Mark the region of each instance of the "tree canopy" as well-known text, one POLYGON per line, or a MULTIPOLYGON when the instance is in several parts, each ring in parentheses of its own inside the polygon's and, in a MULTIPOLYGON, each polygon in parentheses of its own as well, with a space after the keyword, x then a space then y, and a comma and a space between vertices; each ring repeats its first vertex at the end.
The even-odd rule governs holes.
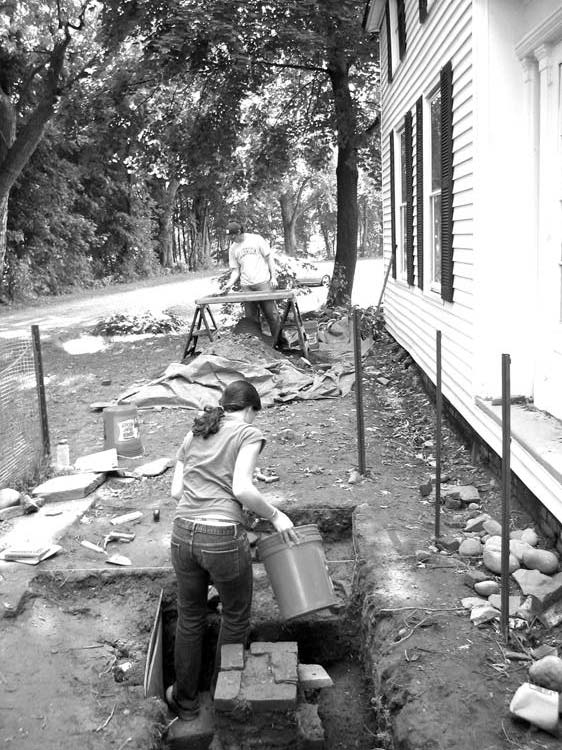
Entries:
POLYGON ((179 265, 194 268, 225 256, 223 227, 232 211, 250 214, 260 232, 283 234, 286 251, 294 254, 314 228, 322 233, 329 249, 335 220, 335 272, 329 299, 336 304, 350 297, 358 242, 370 237, 358 220, 358 170, 362 166, 366 182, 364 217, 378 189, 377 109, 378 74, 376 41, 362 33, 363 3, 352 0, 288 0, 283 3, 223 0, 111 1, 99 4, 26 1, 0 13, 0 203, 5 221, 0 227, 0 280, 9 296, 31 279, 37 290, 56 292, 78 276, 84 284, 108 277, 123 278, 154 272, 158 267, 179 265))

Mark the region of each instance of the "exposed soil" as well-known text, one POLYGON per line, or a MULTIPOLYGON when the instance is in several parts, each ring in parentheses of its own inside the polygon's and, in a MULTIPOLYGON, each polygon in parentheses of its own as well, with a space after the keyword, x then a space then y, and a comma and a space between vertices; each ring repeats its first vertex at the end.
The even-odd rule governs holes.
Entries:
MULTIPOLYGON (((352 544, 339 548, 330 570, 349 604, 340 613, 351 643, 363 628, 365 672, 356 658, 332 664, 338 688, 320 703, 333 750, 392 748, 551 748, 559 741, 510 719, 507 706, 514 691, 526 677, 526 662, 506 660, 496 624, 474 628, 459 607, 460 597, 472 594, 462 583, 462 573, 471 562, 448 554, 434 554, 425 565, 416 560, 415 551, 432 545, 434 508, 418 491, 432 474, 434 410, 413 367, 389 338, 382 336, 364 361, 364 410, 368 474, 350 483, 350 471, 358 466, 354 397, 281 405, 262 411, 257 420, 268 441, 259 469, 279 475, 279 483, 259 486, 300 523, 318 522, 331 555, 330 537, 350 536, 352 511, 370 512, 371 529, 361 548, 391 549, 379 574, 356 566, 352 544), (295 433, 292 440, 280 431, 289 426, 295 433)), ((1 681, 0 736, 7 748, 107 748, 147 750, 157 745, 159 733, 171 718, 160 701, 142 699, 143 660, 159 591, 164 587, 169 606, 174 586, 167 547, 174 505, 169 496, 170 472, 145 480, 110 479, 98 490, 95 504, 64 538, 60 555, 40 564, 28 595, 13 618, 4 620, 0 645, 1 681), (136 533, 134 542, 111 547, 131 558, 133 569, 111 568, 102 556, 79 545, 83 538, 98 544, 112 527, 108 519, 131 509, 145 512, 140 522, 127 529, 136 533), (152 508, 160 508, 160 522, 153 521, 152 508)), ((96 354, 69 355, 55 341, 43 344, 51 440, 68 437, 73 458, 104 448, 101 414, 90 411, 90 403, 115 399, 128 385, 158 377, 169 363, 180 359, 185 337, 172 335, 117 343, 96 354)), ((471 451, 445 426, 442 471, 455 483, 476 485, 481 494, 483 508, 499 519, 499 484, 484 465, 471 463, 471 451)), ((174 455, 192 420, 192 411, 163 409, 140 412, 144 460, 174 455)), ((560 634, 534 628, 516 631, 511 649, 520 650, 540 642, 556 643, 560 634)), ((461 529, 470 513, 442 509, 443 533, 461 529)), ((269 619, 260 603, 255 614, 257 632, 269 619)), ((516 508, 513 524, 524 528, 530 521, 516 508)), ((3 522, 0 534, 14 523, 3 522)), ((9 585, 9 570, 0 586, 9 585)))

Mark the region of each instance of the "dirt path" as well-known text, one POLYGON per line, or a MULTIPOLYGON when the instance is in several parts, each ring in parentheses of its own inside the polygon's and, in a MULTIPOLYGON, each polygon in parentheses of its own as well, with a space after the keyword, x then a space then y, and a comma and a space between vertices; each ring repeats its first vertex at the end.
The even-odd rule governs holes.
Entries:
MULTIPOLYGON (((85 290, 79 293, 40 301, 35 306, 3 311, 0 307, 0 338, 27 335, 32 324, 39 325, 43 337, 73 329, 78 334, 93 326, 99 319, 115 313, 126 313, 137 315, 147 311, 157 315, 172 307, 182 308, 186 315, 192 315, 194 308, 194 300, 202 296, 219 292, 216 277, 223 269, 214 270, 161 278, 110 287, 100 290, 85 290)), ((382 287, 384 270, 382 258, 358 260, 353 295, 353 303, 365 307, 376 304, 382 287)), ((326 288, 310 288, 310 293, 299 297, 299 305, 302 312, 315 309, 326 300, 326 288)))
MULTIPOLYGON (((349 483, 357 463, 354 397, 277 406, 261 412, 259 420, 268 442, 260 469, 277 473, 281 481, 263 488, 292 515, 324 519, 326 531, 337 531, 338 520, 355 513, 359 559, 355 577, 362 606, 351 613, 363 630, 365 675, 374 680, 367 693, 353 689, 348 704, 343 691, 339 710, 375 716, 379 727, 357 728, 334 748, 429 750, 518 748, 529 750, 559 746, 557 740, 511 721, 508 711, 509 699, 526 674, 524 663, 505 659, 496 627, 475 628, 458 605, 461 597, 472 594, 462 581, 469 562, 448 554, 431 554, 426 563, 419 563, 415 551, 430 549, 434 509, 420 494, 419 487, 432 473, 433 409, 416 375, 389 339, 380 340, 365 361, 364 396, 368 477, 349 483)), ((42 565, 19 614, 5 623, 0 641, 1 733, 6 747, 27 750, 42 748, 147 748, 152 734, 168 720, 160 703, 142 701, 140 666, 158 590, 170 577, 168 546, 173 504, 169 496, 169 473, 154 479, 106 482, 93 508, 64 536, 62 553, 42 565), (137 538, 123 551, 134 561, 132 576, 108 568, 97 555, 80 546, 81 539, 100 542, 114 514, 140 509, 145 515, 133 528, 137 538), (127 677, 118 670, 126 661, 136 665, 127 677), (161 507, 160 523, 151 520, 154 505, 161 507)), ((184 337, 170 336, 113 344, 103 352, 73 356, 47 341, 44 354, 52 439, 68 437, 73 457, 103 448, 101 415, 89 411, 90 402, 111 399, 132 383, 152 379, 180 356, 184 337)), ((446 428, 442 471, 457 483, 477 485, 484 509, 497 515, 499 503, 498 485, 485 466, 471 464, 470 453, 450 429, 446 428)), ((140 429, 147 459, 173 455, 193 416, 182 410, 142 411, 140 429)), ((451 532, 465 524, 466 512, 443 510, 443 527, 451 532)), ((521 632, 526 644, 556 641, 558 633, 521 632)), ((10 570, 3 570, 0 586, 9 583, 10 570)), ((516 519, 525 526, 529 520, 516 510, 516 519)), ((0 528, 0 535, 10 527, 7 521, 0 528)))

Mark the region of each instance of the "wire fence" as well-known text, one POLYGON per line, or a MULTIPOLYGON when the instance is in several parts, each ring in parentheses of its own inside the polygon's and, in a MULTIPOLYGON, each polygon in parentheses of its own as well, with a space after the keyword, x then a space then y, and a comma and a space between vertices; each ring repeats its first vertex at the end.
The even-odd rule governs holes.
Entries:
POLYGON ((32 335, 28 338, 0 340, 0 488, 13 485, 20 481, 33 476, 37 471, 48 447, 48 431, 46 431, 46 413, 44 409, 42 369, 39 340, 32 330, 32 335))

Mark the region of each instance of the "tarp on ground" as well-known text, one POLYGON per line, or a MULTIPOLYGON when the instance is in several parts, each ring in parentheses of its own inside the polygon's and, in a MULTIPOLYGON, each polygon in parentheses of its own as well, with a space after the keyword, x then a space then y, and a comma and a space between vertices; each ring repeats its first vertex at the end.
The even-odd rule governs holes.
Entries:
MULTIPOLYGON (((316 370, 308 366, 298 367, 290 359, 273 349, 258 336, 240 332, 235 328, 221 331, 215 341, 205 343, 202 353, 187 363, 171 363, 162 376, 146 384, 132 386, 118 398, 120 403, 133 403, 140 408, 161 407, 178 407, 190 409, 200 409, 207 405, 216 405, 225 386, 236 380, 245 379, 254 384, 265 406, 297 400, 336 398, 347 395, 354 385, 353 339, 349 319, 331 321, 319 331, 320 357, 325 363, 322 370, 316 370)), ((362 354, 369 348, 370 342, 362 342, 362 354)))
POLYGON ((353 366, 342 364, 334 366, 325 372, 317 373, 301 370, 287 361, 273 360, 268 363, 252 363, 242 360, 234 360, 211 354, 201 354, 188 364, 171 363, 161 377, 144 385, 133 387, 120 396, 119 403, 133 403, 141 409, 157 406, 178 407, 190 409, 200 409, 207 405, 217 405, 224 387, 235 380, 245 379, 253 383, 259 393, 264 406, 290 401, 340 397, 346 395, 352 388, 354 380, 353 366))

